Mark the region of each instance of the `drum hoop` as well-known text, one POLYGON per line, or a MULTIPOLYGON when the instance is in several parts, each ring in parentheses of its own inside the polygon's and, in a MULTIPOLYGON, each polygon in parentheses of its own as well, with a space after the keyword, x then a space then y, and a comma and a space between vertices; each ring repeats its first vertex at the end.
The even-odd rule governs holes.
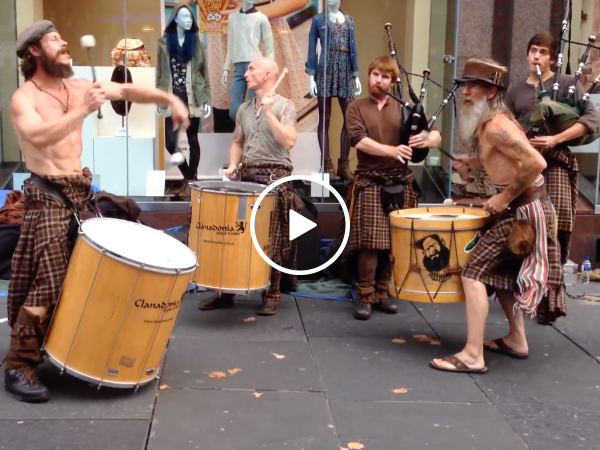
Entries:
POLYGON ((123 256, 100 245, 95 242, 80 229, 80 237, 89 245, 100 252, 103 255, 105 255, 112 259, 116 260, 133 267, 144 269, 151 272, 171 275, 174 274, 187 274, 196 270, 197 264, 191 267, 179 268, 167 268, 139 262, 127 257, 123 256))
MULTIPOLYGON (((415 231, 420 231, 429 232, 433 231, 448 232, 452 230, 449 228, 432 227, 430 228, 422 227, 418 228, 414 228, 415 231)), ((459 227, 454 226, 454 231, 467 231, 482 230, 483 226, 459 227)), ((392 228, 396 228, 406 230, 411 230, 410 226, 394 224, 390 224, 392 228)), ((461 221, 456 221, 459 222, 461 221)))
MULTIPOLYGON (((210 182, 196 182, 190 184, 191 189, 200 192, 216 193, 218 194, 238 196, 259 196, 265 190, 269 187, 258 183, 242 182, 232 182, 232 189, 229 191, 226 187, 222 189, 215 188, 213 184, 222 183, 226 183, 223 181, 214 181, 210 182), (253 187, 257 189, 256 191, 240 191, 234 188, 236 183, 240 183, 246 186, 253 187), (205 187, 202 185, 209 186, 211 187, 205 187)), ((276 195, 275 194, 272 189, 265 195, 268 196, 276 195)))

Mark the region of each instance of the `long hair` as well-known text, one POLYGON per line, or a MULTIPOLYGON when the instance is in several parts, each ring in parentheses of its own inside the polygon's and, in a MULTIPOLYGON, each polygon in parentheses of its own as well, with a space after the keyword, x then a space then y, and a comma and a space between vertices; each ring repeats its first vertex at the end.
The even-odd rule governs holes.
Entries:
MULTIPOLYGON (((20 70, 25 80, 26 81, 30 80, 38 69, 38 64, 35 58, 31 54, 27 49, 24 55, 21 59, 20 70)), ((40 41, 35 43, 31 44, 41 50, 40 41)))

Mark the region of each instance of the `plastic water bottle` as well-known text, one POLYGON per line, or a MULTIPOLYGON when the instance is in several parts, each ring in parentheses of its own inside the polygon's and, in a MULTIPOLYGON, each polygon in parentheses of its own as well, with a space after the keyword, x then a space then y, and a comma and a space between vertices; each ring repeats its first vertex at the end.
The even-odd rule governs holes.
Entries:
POLYGON ((592 269, 591 264, 591 263, 588 256, 586 256, 582 264, 581 268, 580 279, 580 283, 583 284, 588 284, 590 280, 590 273, 592 269))

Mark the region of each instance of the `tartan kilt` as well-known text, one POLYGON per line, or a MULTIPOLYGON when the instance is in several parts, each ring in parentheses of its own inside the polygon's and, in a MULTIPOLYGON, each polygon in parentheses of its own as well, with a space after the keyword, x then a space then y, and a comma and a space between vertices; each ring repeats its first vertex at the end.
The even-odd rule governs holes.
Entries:
MULTIPOLYGON (((58 301, 66 274, 72 249, 72 245, 68 238, 69 229, 73 215, 71 211, 61 203, 32 184, 29 180, 25 180, 24 187, 25 202, 20 237, 11 261, 11 277, 8 290, 7 311, 10 327, 14 325, 21 307, 54 307, 58 301)), ((82 176, 49 176, 44 178, 61 186, 66 194, 76 206, 84 209, 91 196, 91 173, 86 168, 82 176)))
MULTIPOLYGON (((344 252, 349 252, 363 249, 386 250, 391 249, 390 230, 389 218, 384 213, 381 202, 381 186, 359 178, 356 182, 354 194, 354 207, 350 213, 351 223, 348 243, 344 252)), ((403 209, 418 208, 418 196, 411 183, 405 185, 403 193, 403 209)), ((342 220, 340 227, 342 235, 344 231, 344 221, 342 220)))
MULTIPOLYGON (((473 279, 500 290, 504 290, 512 292, 518 292, 517 279, 524 259, 512 254, 507 247, 508 237, 517 218, 515 212, 511 211, 502 215, 498 221, 486 231, 472 251, 469 259, 462 270, 462 277, 473 279)), ((565 307, 563 284, 563 273, 561 261, 560 248, 557 236, 552 234, 556 217, 552 204, 547 200, 541 199, 546 223, 549 270, 547 283, 550 287, 549 297, 550 303, 550 309, 564 313, 565 307)))
POLYGON ((544 155, 547 161, 547 167, 543 173, 548 194, 557 214, 558 222, 558 229, 565 231, 572 232, 574 219, 576 214, 578 197, 578 166, 576 158, 569 149, 560 148, 558 149, 550 149, 544 155))

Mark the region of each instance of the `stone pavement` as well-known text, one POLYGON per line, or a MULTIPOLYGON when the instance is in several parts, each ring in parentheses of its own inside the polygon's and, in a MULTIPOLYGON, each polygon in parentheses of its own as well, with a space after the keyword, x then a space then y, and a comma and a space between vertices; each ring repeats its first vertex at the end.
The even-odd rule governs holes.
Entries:
MULTIPOLYGON (((37 406, 18 402, 0 389, 0 450, 115 450, 330 450, 349 449, 378 450, 515 450, 524 449, 541 450, 600 449, 600 303, 568 299, 568 317, 549 327, 528 320, 530 359, 521 361, 495 354, 487 356, 487 375, 448 374, 430 369, 429 360, 461 349, 465 336, 463 304, 436 305, 399 302, 399 313, 393 317, 376 313, 366 323, 353 320, 351 303, 286 297, 277 317, 256 317, 257 297, 239 300, 236 309, 201 313, 196 306, 204 294, 188 295, 169 349, 160 381, 135 392, 93 388, 69 375, 60 376, 55 368, 46 364, 40 374, 53 393, 51 402, 37 406)), ((507 328, 498 303, 493 302, 486 332, 489 338, 501 337, 507 328)), ((9 337, 7 323, 0 323, 0 353, 5 354, 9 337)), ((600 292, 600 284, 589 284, 584 290, 600 292)), ((5 311, 5 299, 0 299, 0 311, 5 311)))

